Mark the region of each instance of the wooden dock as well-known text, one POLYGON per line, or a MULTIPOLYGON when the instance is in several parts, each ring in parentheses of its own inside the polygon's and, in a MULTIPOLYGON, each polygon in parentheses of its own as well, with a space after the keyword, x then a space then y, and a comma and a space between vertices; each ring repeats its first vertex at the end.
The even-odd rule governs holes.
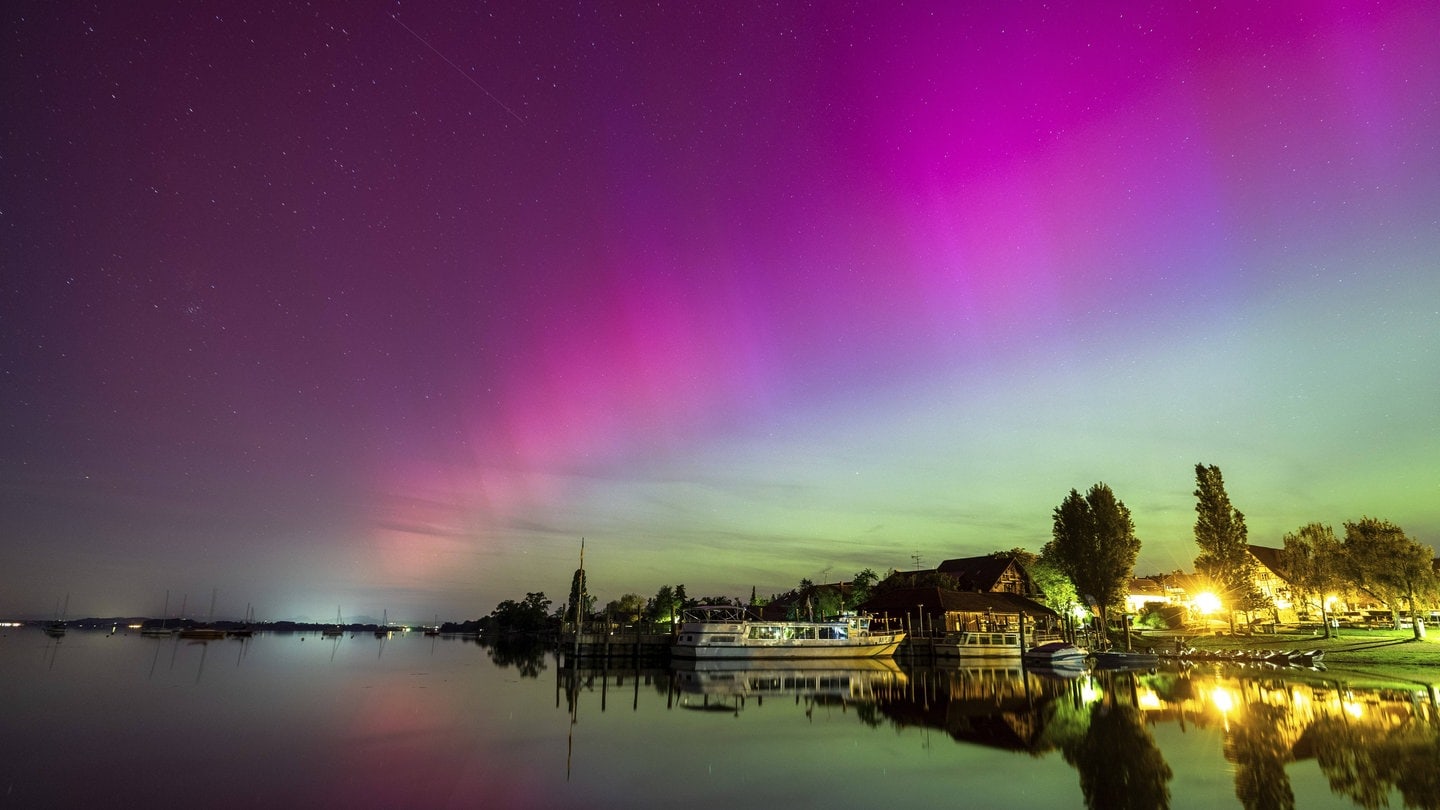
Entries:
POLYGON ((579 634, 578 645, 575 632, 561 634, 556 650, 563 666, 569 666, 577 655, 580 661, 666 661, 675 636, 669 633, 613 632, 584 632, 579 634))

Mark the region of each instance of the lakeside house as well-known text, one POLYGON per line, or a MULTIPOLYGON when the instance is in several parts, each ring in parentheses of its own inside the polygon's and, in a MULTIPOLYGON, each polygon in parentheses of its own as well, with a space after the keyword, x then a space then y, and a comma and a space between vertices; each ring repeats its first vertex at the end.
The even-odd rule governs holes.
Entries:
MULTIPOLYGON (((854 585, 848 582, 818 584, 783 594, 758 610, 764 618, 777 620, 818 616, 825 610, 856 609, 912 623, 912 631, 940 632, 1017 623, 1022 613, 1039 623, 1060 621, 1059 613, 1044 603, 1044 596, 1015 555, 996 554, 948 559, 934 568, 893 572, 874 587, 868 600, 856 604, 854 585)), ((1165 608, 1179 608, 1190 621, 1198 621, 1210 609, 1216 618, 1225 612, 1224 602, 1218 612, 1204 601, 1207 595, 1224 596, 1205 574, 1178 571, 1130 579, 1124 601, 1125 611, 1134 615, 1165 608)), ((1320 621, 1320 611, 1315 595, 1306 595, 1292 585, 1287 577, 1280 548, 1251 544, 1248 548, 1254 563, 1256 589, 1269 600, 1269 606, 1253 614, 1254 620, 1288 624, 1320 621)), ((1389 614, 1374 596, 1352 588, 1327 596, 1327 612, 1342 621, 1376 623, 1389 614)), ((1434 563, 1440 573, 1440 557, 1434 563)))
POLYGON ((860 610, 903 623, 915 635, 940 634, 964 630, 981 631, 1017 630, 1023 613, 1026 622, 1046 631, 1060 627, 1060 616, 1054 610, 1030 598, 1007 592, 976 593, 931 585, 886 589, 859 605, 860 610))
POLYGON ((1001 630, 1018 628, 1022 614, 1026 621, 1047 630, 1058 627, 1061 619, 1057 612, 1043 603, 1040 590, 1015 556, 1002 554, 950 559, 933 569, 894 573, 876 585, 870 598, 859 605, 859 609, 908 623, 912 633, 938 634, 963 630, 1001 630))

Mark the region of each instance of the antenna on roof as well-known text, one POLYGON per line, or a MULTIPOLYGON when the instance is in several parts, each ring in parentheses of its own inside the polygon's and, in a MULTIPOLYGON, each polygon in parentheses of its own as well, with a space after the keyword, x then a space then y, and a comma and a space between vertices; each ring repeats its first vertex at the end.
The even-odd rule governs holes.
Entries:
POLYGON ((916 571, 919 570, 922 558, 918 551, 911 555, 912 560, 916 571))

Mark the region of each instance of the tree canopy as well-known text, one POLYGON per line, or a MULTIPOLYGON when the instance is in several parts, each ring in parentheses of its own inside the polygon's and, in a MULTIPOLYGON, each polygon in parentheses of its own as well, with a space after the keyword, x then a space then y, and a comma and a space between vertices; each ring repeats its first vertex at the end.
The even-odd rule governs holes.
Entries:
POLYGON ((1326 597, 1344 587, 1344 552, 1331 527, 1321 523, 1310 523, 1284 536, 1280 559, 1297 602, 1313 605, 1319 610, 1326 638, 1330 638, 1331 630, 1327 614, 1326 597))
POLYGON ((1413 613, 1417 597, 1433 589, 1436 575, 1433 566, 1434 553, 1432 549, 1409 538, 1400 527, 1388 521, 1365 517, 1358 521, 1345 523, 1344 568, 1353 582, 1385 603, 1393 613, 1399 610, 1402 598, 1413 613))
POLYGON ((552 602, 541 592, 530 592, 522 602, 507 600, 500 603, 492 612, 487 623, 491 627, 502 632, 517 633, 533 633, 546 629, 548 622, 548 611, 552 602))
POLYGON ((647 603, 645 597, 635 593, 627 593, 607 604, 605 610, 612 620, 623 623, 634 623, 639 621, 646 611, 647 603))
POLYGON ((1135 533, 1130 511, 1105 483, 1095 483, 1083 497, 1074 488, 1054 511, 1052 540, 1045 546, 1041 556, 1052 561, 1071 581, 1082 596, 1090 598, 1099 606, 1103 620, 1111 607, 1122 602, 1141 544, 1135 533))

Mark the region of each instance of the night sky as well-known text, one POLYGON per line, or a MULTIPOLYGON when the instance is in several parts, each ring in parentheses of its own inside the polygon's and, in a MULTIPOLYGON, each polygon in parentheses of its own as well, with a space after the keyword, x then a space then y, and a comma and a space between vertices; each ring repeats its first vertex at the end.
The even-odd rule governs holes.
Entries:
POLYGON ((68 593, 70 616, 160 613, 166 591, 200 615, 218 591, 217 616, 310 617, 472 618, 535 590, 563 600, 584 539, 592 589, 602 600, 682 582, 692 596, 780 593, 804 578, 828 581, 1019 546, 1039 551, 1065 494, 1104 480, 1131 509, 1143 544, 1137 574, 1193 568, 1194 464, 1217 464, 1256 544, 1273 545, 1304 523, 1382 517, 1432 547, 1440 542, 1440 11, 1436 2, 1116 3, 579 3, 182 2, 78 4, 14 0, 3 5, 0 235, 0 614, 47 616, 68 593))

